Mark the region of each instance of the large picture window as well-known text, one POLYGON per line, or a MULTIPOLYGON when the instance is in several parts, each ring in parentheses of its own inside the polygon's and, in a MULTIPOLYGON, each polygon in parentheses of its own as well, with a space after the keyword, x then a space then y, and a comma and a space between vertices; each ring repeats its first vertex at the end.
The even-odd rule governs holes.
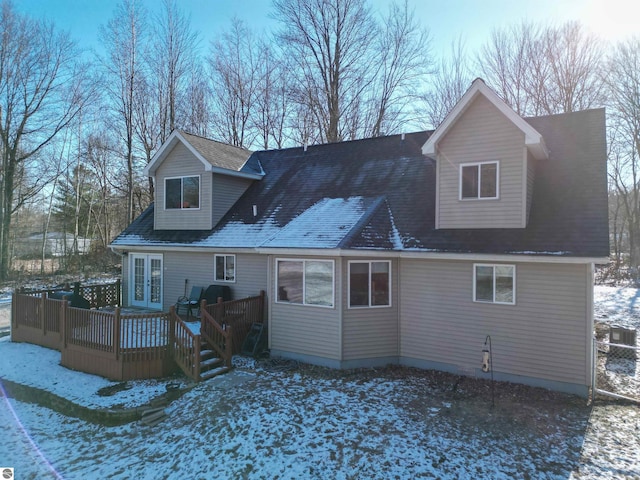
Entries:
POLYGON ((390 306, 390 294, 391 290, 390 285, 390 277, 391 265, 390 261, 349 261, 349 307, 355 308, 364 307, 377 307, 390 306))
POLYGON ((334 303, 334 262, 326 260, 288 260, 278 259, 277 264, 277 287, 276 298, 278 303, 287 303, 333 307, 334 303))
POLYGON ((165 179, 165 209, 195 209, 200 208, 200 176, 184 176, 186 177, 170 178, 165 179))
POLYGON ((221 255, 215 254, 215 280, 222 282, 235 282, 235 276, 236 266, 235 255, 221 255))
POLYGON ((496 265, 474 264, 474 301, 481 302, 504 304, 515 304, 515 265, 496 265))
POLYGON ((460 199, 493 199, 498 198, 499 173, 498 162, 482 162, 484 163, 464 164, 460 165, 460 199))

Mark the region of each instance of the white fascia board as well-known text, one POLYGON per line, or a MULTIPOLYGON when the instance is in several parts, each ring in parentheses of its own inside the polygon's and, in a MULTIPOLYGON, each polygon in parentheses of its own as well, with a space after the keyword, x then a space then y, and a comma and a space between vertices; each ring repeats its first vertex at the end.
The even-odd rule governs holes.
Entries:
POLYGON ((120 244, 116 245, 108 245, 113 251, 124 252, 178 252, 201 253, 205 252, 226 253, 246 253, 257 254, 256 249, 244 247, 240 248, 200 246, 159 245, 142 245, 138 244, 134 245, 129 245, 120 244))
POLYGON ((340 257, 370 257, 424 259, 469 261, 496 262, 579 264, 606 264, 610 260, 606 257, 575 257, 559 255, 502 254, 487 254, 409 251, 373 250, 317 249, 275 248, 257 248, 254 253, 273 255, 294 255, 340 257))
POLYGON ((261 180, 264 176, 264 174, 260 174, 250 173, 232 170, 226 169, 221 167, 213 166, 209 164, 209 166, 206 170, 219 174, 235 177, 250 179, 255 180, 261 180))
POLYGON ((443 260, 489 262, 574 264, 605 264, 609 262, 609 257, 577 257, 558 255, 502 254, 488 254, 433 252, 415 251, 365 250, 326 249, 286 248, 258 248, 244 247, 240 248, 207 246, 206 247, 166 245, 128 245, 109 245, 113 251, 142 252, 192 252, 241 253, 269 255, 330 257, 355 257, 420 259, 443 260))
POLYGON ((187 141, 178 130, 174 130, 171 134, 159 149, 144 169, 143 172, 147 177, 155 177, 155 172, 158 167, 177 143, 182 142, 185 147, 202 163, 205 168, 205 171, 211 171, 212 165, 187 141))
POLYGON ((441 140, 478 95, 482 95, 486 98, 518 128, 525 134, 525 145, 529 148, 536 159, 548 159, 548 151, 541 134, 537 131, 521 117, 510 107, 491 89, 480 79, 476 79, 458 102, 422 147, 422 154, 434 158, 436 154, 437 144, 441 140))
POLYGON ((177 142, 176 137, 178 132, 174 130, 154 155, 149 163, 144 167, 143 172, 145 176, 150 177, 154 176, 156 169, 159 165, 164 159, 166 155, 177 142))

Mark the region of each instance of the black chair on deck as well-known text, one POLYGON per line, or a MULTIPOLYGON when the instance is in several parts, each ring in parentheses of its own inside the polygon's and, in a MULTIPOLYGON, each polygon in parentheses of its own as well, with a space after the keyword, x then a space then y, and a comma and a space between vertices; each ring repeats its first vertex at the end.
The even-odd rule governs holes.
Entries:
POLYGON ((181 296, 177 301, 175 306, 177 315, 180 315, 180 310, 186 311, 187 319, 188 319, 192 316, 194 312, 198 312, 200 306, 200 302, 203 296, 204 287, 198 286, 192 286, 191 292, 189 296, 181 296))

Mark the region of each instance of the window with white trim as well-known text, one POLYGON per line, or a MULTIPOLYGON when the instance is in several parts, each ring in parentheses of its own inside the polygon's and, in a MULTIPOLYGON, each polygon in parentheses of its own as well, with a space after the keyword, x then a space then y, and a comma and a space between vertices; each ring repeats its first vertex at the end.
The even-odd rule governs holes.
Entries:
POLYGON ((165 209, 196 209, 200 208, 200 176, 184 176, 186 177, 165 178, 165 209))
POLYGON ((222 282, 235 282, 236 260, 235 255, 229 255, 215 254, 215 280, 222 282))
POLYGON ((485 162, 465 164, 460 164, 460 199, 464 200, 469 199, 496 199, 499 195, 499 172, 498 161, 493 162, 485 162))
POLYGON ((276 302, 329 307, 334 307, 334 262, 330 260, 310 260, 276 259, 277 276, 276 287, 276 302))
POLYGON ((481 302, 503 304, 515 304, 515 265, 489 264, 474 264, 474 280, 473 289, 474 301, 481 302))
POLYGON ((349 308, 376 307, 383 307, 390 306, 391 302, 390 294, 391 290, 390 286, 391 282, 390 274, 391 270, 391 261, 361 261, 349 261, 349 308))

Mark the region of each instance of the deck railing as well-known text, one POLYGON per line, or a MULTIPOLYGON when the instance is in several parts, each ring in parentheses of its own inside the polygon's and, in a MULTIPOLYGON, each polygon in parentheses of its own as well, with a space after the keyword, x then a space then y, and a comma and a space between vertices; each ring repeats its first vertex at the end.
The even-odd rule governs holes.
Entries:
POLYGON ((183 372, 189 377, 195 380, 199 380, 200 376, 200 354, 201 342, 200 335, 193 333, 176 313, 173 305, 170 309, 169 315, 173 337, 171 340, 171 344, 173 351, 173 357, 176 363, 183 372))
POLYGON ((218 322, 206 309, 202 309, 201 318, 201 335, 214 350, 218 354, 219 358, 222 358, 226 367, 230 368, 232 364, 233 348, 233 328, 226 324, 218 322))
POLYGON ((55 293, 62 292, 71 292, 76 295, 80 295, 89 302, 90 308, 101 308, 109 306, 114 307, 121 305, 121 282, 119 279, 112 283, 105 284, 81 285, 78 281, 72 285, 68 284, 50 289, 41 289, 29 290, 22 288, 18 290, 18 293, 29 296, 40 296, 44 294, 48 297, 55 293))
POLYGON ((263 323, 264 318, 264 302, 265 292, 261 290, 260 295, 232 301, 222 302, 220 298, 217 304, 206 304, 204 301, 201 307, 201 312, 207 312, 209 316, 215 320, 221 327, 226 326, 231 327, 232 334, 231 341, 234 355, 241 352, 242 344, 248 333, 254 323, 263 323))
POLYGON ((15 292, 12 301, 12 341, 31 343, 62 351, 61 364, 67 367, 121 381, 136 378, 150 378, 164 376, 174 371, 176 364, 187 375, 197 381, 201 380, 201 344, 204 339, 223 361, 226 367, 231 367, 232 355, 240 352, 244 338, 254 323, 262 323, 264 310, 264 292, 257 296, 239 300, 208 305, 202 302, 200 334, 194 333, 181 319, 172 307, 169 312, 123 313, 120 307, 104 310, 73 308, 67 300, 48 298, 46 291, 33 292, 15 292))

